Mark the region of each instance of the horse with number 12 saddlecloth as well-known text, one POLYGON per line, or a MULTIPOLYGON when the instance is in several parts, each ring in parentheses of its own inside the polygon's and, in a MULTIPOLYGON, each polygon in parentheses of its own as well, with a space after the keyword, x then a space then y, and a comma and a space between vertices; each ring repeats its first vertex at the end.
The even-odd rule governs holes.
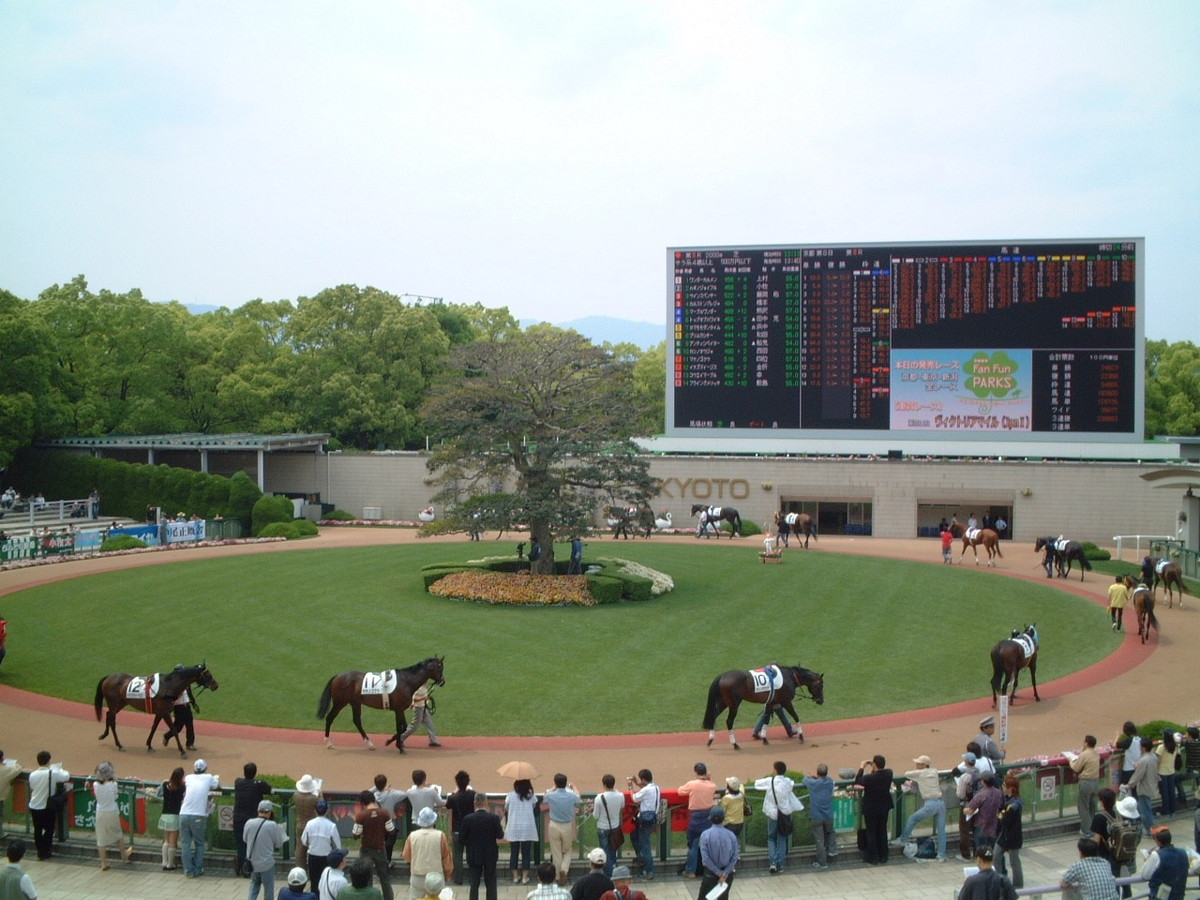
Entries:
POLYGON ((1035 625, 1029 625, 1021 630, 1014 630, 1010 638, 999 641, 990 652, 993 669, 991 684, 994 708, 997 703, 997 696, 1007 693, 1010 681, 1012 686, 1009 704, 1015 702, 1018 680, 1021 669, 1029 668, 1035 701, 1040 702, 1036 681, 1037 658, 1040 640, 1035 625))
POLYGON ((154 752, 152 741, 160 723, 166 721, 168 730, 166 738, 173 737, 182 758, 187 756, 177 732, 171 731, 171 717, 174 704, 184 692, 196 684, 199 689, 218 690, 218 683, 204 663, 191 667, 177 666, 172 672, 141 676, 119 673, 100 678, 95 693, 94 704, 97 721, 102 720, 102 708, 107 701, 108 709, 104 717, 105 729, 98 739, 103 740, 111 733, 118 750, 124 750, 117 733, 116 714, 127 705, 153 715, 154 719, 146 742, 147 750, 154 752))
POLYGON ((431 678, 439 686, 444 686, 443 657, 431 657, 423 661, 404 668, 391 669, 376 673, 357 671, 346 671, 332 677, 326 684, 319 703, 317 717, 325 719, 325 743, 328 748, 334 747, 330 737, 331 725, 345 706, 351 706, 353 721, 366 746, 372 750, 376 747, 363 728, 361 718, 362 706, 395 711, 395 731, 388 744, 395 742, 400 753, 405 751, 400 736, 407 726, 404 711, 411 706, 412 695, 431 678))
POLYGON ((715 740, 715 726, 717 718, 723 710, 728 710, 727 725, 730 743, 735 750, 739 749, 733 726, 739 706, 744 701, 768 705, 768 709, 783 708, 798 722, 799 718, 792 703, 800 686, 806 687, 817 705, 824 704, 823 675, 800 666, 782 666, 773 664, 757 670, 731 670, 720 675, 711 683, 702 727, 709 731, 708 746, 715 740))

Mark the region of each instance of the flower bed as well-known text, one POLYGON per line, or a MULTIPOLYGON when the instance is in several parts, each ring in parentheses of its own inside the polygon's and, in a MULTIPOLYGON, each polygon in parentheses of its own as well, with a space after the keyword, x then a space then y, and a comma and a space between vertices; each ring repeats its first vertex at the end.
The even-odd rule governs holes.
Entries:
POLYGON ((448 574, 428 587, 431 594, 458 600, 499 605, 581 606, 595 606, 597 601, 589 592, 586 578, 578 576, 536 575, 481 571, 465 571, 448 574))

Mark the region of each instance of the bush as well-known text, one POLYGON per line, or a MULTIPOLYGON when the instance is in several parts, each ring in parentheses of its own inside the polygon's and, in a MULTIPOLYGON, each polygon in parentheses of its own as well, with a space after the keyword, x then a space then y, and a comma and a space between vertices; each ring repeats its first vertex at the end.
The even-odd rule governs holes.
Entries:
POLYGON ((294 505, 289 498, 277 495, 260 497, 254 504, 252 510, 252 533, 256 536, 272 536, 263 534, 263 530, 268 526, 274 523, 292 523, 294 519, 294 505))
POLYGON ((421 571, 424 588, 428 592, 431 585, 447 575, 467 571, 484 569, 484 567, 458 564, 434 564, 423 567, 421 571))
POLYGON ((334 521, 355 521, 358 517, 348 512, 336 508, 323 518, 334 521))
POLYGON ((1138 736, 1149 738, 1155 741, 1159 741, 1162 739, 1164 730, 1169 729, 1174 733, 1181 733, 1186 735, 1186 727, 1180 724, 1164 720, 1157 720, 1138 726, 1138 736))
POLYGON ((1088 541, 1083 541, 1082 546, 1085 557, 1090 561, 1107 561, 1111 559, 1111 554, 1109 551, 1099 547, 1093 543, 1088 541))
POLYGON ((100 552, 110 552, 144 548, 148 545, 138 538, 128 535, 119 535, 107 538, 101 543, 100 552))
POLYGON ((741 535, 748 537, 762 534, 762 530, 757 523, 749 519, 743 519, 741 525, 741 535))
POLYGON ((615 576, 603 574, 586 575, 590 592, 599 604, 619 602, 622 598, 625 584, 623 580, 615 576))
POLYGON ((257 536, 266 538, 282 537, 288 540, 292 540, 315 536, 318 532, 316 526, 306 520, 295 520, 288 522, 274 522, 264 526, 257 536))

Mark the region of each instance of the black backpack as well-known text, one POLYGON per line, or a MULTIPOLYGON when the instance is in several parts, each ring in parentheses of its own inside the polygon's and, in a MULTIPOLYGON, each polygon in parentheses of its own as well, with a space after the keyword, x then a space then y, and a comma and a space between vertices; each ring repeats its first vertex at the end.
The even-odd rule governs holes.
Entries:
POLYGON ((1141 837, 1139 825, 1117 818, 1110 821, 1108 833, 1108 844, 1111 856, 1114 862, 1122 864, 1128 863, 1135 858, 1138 845, 1141 837))

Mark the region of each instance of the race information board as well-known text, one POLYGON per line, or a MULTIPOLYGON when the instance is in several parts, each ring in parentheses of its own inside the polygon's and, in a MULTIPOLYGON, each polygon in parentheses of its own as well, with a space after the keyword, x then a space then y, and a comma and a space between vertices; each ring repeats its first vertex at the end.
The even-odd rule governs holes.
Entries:
POLYGON ((905 437, 1026 435, 1141 440, 1143 240, 1117 240, 895 245, 672 248, 669 252, 668 434, 681 435, 728 429, 892 435, 905 437))

